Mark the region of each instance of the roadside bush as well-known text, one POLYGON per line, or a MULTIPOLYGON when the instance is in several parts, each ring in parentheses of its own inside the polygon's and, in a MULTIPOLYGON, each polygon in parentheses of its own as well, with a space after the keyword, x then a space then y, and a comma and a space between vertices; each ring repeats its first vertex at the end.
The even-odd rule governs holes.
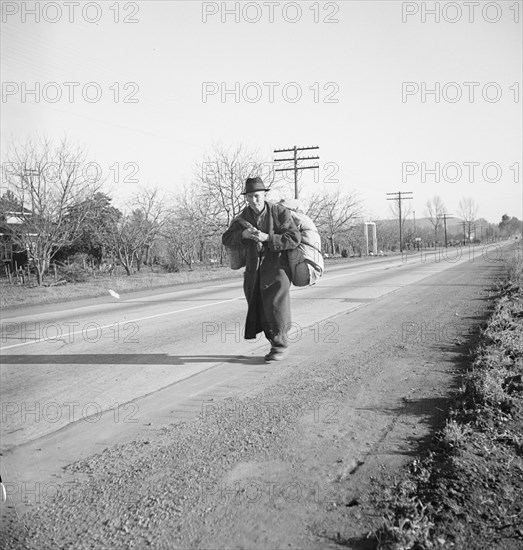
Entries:
POLYGON ((67 281, 69 283, 82 283, 90 281, 90 272, 87 270, 76 264, 68 266, 63 266, 59 267, 58 272, 58 279, 67 281))

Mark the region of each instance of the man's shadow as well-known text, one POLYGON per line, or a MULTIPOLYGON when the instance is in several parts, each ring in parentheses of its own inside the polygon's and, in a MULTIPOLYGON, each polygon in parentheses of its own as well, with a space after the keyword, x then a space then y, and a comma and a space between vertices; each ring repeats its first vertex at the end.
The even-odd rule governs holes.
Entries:
POLYGON ((69 364, 74 365, 80 364, 87 365, 103 365, 107 364, 116 365, 184 365, 196 363, 225 363, 243 365, 252 365, 265 363, 263 356, 255 356, 205 355, 171 355, 160 353, 156 354, 88 354, 32 355, 28 354, 3 356, 0 360, 0 364, 10 364, 65 365, 69 364))

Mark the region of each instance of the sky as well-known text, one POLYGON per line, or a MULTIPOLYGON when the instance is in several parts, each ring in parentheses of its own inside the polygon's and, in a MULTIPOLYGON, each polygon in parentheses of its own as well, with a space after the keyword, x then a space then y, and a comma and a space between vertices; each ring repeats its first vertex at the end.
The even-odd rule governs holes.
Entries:
MULTIPOLYGON (((439 194, 449 215, 458 215, 458 202, 464 197, 472 197, 479 206, 478 216, 497 223, 504 213, 523 219, 522 128, 522 2, 401 2, 397 1, 279 2, 218 2, 177 1, 111 2, 2 2, 1 43, 1 162, 6 162, 9 146, 42 134, 56 141, 66 137, 86 150, 86 164, 98 169, 119 206, 141 187, 156 187, 173 193, 192 181, 203 158, 216 145, 254 150, 268 166, 277 157, 272 150, 315 145, 320 149, 302 155, 319 154, 319 169, 301 172, 302 197, 319 190, 356 192, 362 199, 367 220, 392 217, 387 192, 412 191, 411 207, 418 219, 425 215, 427 200, 439 194)), ((288 175, 289 196, 294 187, 288 175)))

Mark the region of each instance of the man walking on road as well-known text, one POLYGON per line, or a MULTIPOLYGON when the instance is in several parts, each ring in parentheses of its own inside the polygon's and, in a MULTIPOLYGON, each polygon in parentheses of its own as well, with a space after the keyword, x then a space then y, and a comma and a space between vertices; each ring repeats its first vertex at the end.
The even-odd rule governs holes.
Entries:
POLYGON ((244 275, 244 291, 248 304, 248 309, 245 330, 245 339, 255 339, 258 333, 263 332, 271 344, 271 351, 264 357, 267 362, 282 360, 286 355, 288 346, 287 331, 291 324, 290 295, 291 274, 287 251, 296 248, 300 243, 301 235, 293 221, 289 210, 280 205, 270 203, 265 200, 266 188, 261 178, 247 178, 244 193, 248 205, 232 222, 229 228, 222 236, 222 243, 229 248, 244 247, 246 255, 246 267, 244 275))

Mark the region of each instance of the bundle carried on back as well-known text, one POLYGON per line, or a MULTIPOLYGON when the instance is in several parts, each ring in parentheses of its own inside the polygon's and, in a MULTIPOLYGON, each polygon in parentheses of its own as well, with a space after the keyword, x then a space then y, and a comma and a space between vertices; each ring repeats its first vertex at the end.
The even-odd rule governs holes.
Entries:
POLYGON ((292 278, 292 285, 301 287, 314 284, 323 274, 324 268, 324 262, 321 250, 321 238, 317 229, 313 222, 308 216, 304 214, 303 209, 300 203, 297 199, 283 199, 279 203, 290 210, 294 222, 300 231, 301 235, 301 243, 296 249, 288 251, 288 255, 292 278))

